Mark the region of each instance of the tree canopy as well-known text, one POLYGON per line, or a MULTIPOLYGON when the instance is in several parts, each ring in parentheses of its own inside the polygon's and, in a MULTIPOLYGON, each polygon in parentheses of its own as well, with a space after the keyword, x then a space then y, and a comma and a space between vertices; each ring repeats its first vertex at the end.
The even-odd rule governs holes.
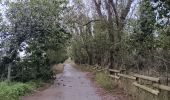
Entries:
POLYGON ((35 79, 40 78, 47 79, 51 77, 51 68, 50 66, 55 63, 63 62, 67 57, 66 56, 66 52, 65 48, 68 41, 71 35, 64 29, 64 25, 62 25, 62 15, 67 8, 66 9, 67 2, 65 1, 51 0, 52 1, 40 0, 29 0, 31 1, 26 1, 8 2, 7 4, 8 8, 5 10, 7 10, 5 14, 7 19, 8 25, 5 27, 8 27, 5 31, 1 33, 2 39, 3 39, 2 44, 3 52, 5 53, 3 57, 2 56, 2 61, 1 66, 2 66, 6 67, 1 72, 3 73, 8 71, 9 78, 26 81, 31 79, 35 79), (23 52, 21 56, 20 57, 21 52, 23 52), (12 66, 11 68, 9 67, 12 66))

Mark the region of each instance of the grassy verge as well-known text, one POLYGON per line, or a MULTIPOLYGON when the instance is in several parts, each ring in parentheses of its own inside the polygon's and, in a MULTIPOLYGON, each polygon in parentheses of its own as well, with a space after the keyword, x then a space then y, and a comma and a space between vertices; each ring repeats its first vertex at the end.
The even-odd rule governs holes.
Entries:
POLYGON ((21 95, 22 96, 23 96, 29 93, 30 93, 39 87, 43 85, 43 83, 39 81, 35 82, 23 83, 10 82, 12 83, 4 82, 0 82, 0 100, 21 100, 19 99, 21 95))
POLYGON ((96 73, 95 76, 95 80, 97 83, 98 84, 103 88, 108 91, 112 91, 117 85, 118 84, 115 84, 111 78, 106 74, 103 72, 98 72, 100 73, 96 73))

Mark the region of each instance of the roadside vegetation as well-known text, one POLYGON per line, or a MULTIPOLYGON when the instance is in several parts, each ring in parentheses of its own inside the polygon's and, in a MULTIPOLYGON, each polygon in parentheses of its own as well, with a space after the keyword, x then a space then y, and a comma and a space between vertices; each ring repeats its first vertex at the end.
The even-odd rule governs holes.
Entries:
POLYGON ((3 82, 1 83, 0 84, 0 96, 1 100, 19 100, 19 96, 21 96, 27 93, 28 93, 33 90, 33 86, 31 84, 29 85, 30 84, 16 83, 12 83, 8 84, 8 83, 3 82))
MULTIPOLYGON (((170 86, 170 80, 169 82, 170 72, 170 24, 170 0, 92 0, 87 3, 79 0, 73 2, 73 9, 71 13, 71 17, 68 13, 68 18, 71 18, 72 23, 69 25, 72 30, 73 34, 71 41, 71 45, 68 52, 70 56, 77 64, 82 65, 89 65, 93 67, 96 65, 101 66, 104 68, 116 69, 117 70, 126 69, 126 73, 136 73, 148 76, 156 77, 160 77, 160 79, 164 81, 161 83, 170 86)), ((136 94, 139 100, 155 100, 156 97, 154 95, 150 95, 145 91, 141 94, 136 92, 134 95, 136 94), (142 96, 146 98, 142 99, 142 96)), ((169 93, 162 94, 168 98, 169 98, 169 93)), ((89 67, 83 66, 86 68, 80 68, 85 70, 89 67)), ((131 87, 129 83, 126 87, 131 87)), ((160 95, 159 100, 163 100, 160 95)), ((99 72, 99 76, 102 77, 102 76, 99 72)), ((102 83, 105 79, 99 83, 102 83)), ((101 79, 98 77, 99 80, 103 80, 101 79)), ((166 99, 164 100, 170 100, 166 99)))
POLYGON ((97 83, 98 84, 103 88, 108 91, 113 91, 114 89, 115 87, 116 89, 117 83, 116 83, 108 76, 109 75, 103 72, 98 72, 100 73, 96 73, 95 76, 95 80, 97 83))
POLYGON ((0 19, 0 100, 19 100, 19 97, 31 92, 43 85, 50 80, 53 79, 53 67, 55 64, 62 63, 68 58, 66 49, 68 42, 71 37, 70 33, 68 31, 62 23, 64 19, 62 15, 68 10, 67 5, 67 1, 63 0, 59 1, 60 0, 49 0, 51 1, 43 0, 22 0, 18 1, 4 0, 0 0, 0 5, 3 10, 1 10, 0 19))
POLYGON ((166 66, 169 66, 170 52, 169 40, 170 29, 169 20, 170 16, 169 13, 169 9, 170 5, 168 0, 152 0, 154 1, 146 0, 126 0, 127 2, 120 1, 114 2, 114 0, 104 0, 105 2, 101 0, 92 0, 89 4, 92 10, 95 12, 93 16, 90 17, 85 14, 90 12, 86 7, 87 5, 80 1, 75 1, 74 4, 75 10, 78 6, 79 10, 77 11, 72 11, 73 14, 75 14, 72 20, 77 22, 74 27, 73 30, 76 28, 78 30, 74 31, 73 37, 71 40, 71 46, 68 52, 70 56, 75 62, 79 64, 83 64, 96 65, 108 67, 112 69, 127 69, 136 72, 141 73, 145 72, 149 75, 164 76, 168 76, 163 72, 169 73, 169 68, 166 66), (103 11, 109 12, 106 14, 101 12, 103 11), (115 11, 112 9, 116 7, 115 11), (135 5, 131 4, 135 3, 135 5), (123 7, 120 5, 124 5, 123 7), (165 9, 161 8, 164 7, 165 9), (131 16, 127 15, 130 14, 131 16))
POLYGON ((7 82, 0 82, 0 100, 20 100, 21 96, 23 96, 33 92, 34 91, 38 88, 44 85, 44 82, 36 81, 38 82, 29 82, 25 83, 17 82, 9 82, 11 83, 7 82))

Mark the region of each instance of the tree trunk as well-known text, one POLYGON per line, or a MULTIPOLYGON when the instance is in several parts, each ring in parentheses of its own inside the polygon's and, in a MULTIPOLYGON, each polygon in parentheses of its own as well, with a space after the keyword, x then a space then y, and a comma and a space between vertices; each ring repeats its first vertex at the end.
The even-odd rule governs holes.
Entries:
POLYGON ((92 54, 88 54, 88 58, 89 56, 88 60, 90 61, 88 61, 89 65, 92 65, 93 63, 93 58, 92 54))
POLYGON ((112 49, 110 52, 110 62, 109 69, 113 69, 114 63, 114 56, 113 58, 114 53, 112 49))
MULTIPOLYGON (((106 22, 108 26, 107 27, 108 32, 111 44, 112 44, 109 53, 110 51, 110 63, 109 68, 111 68, 111 70, 114 66, 115 61, 113 60, 115 60, 114 56, 120 51, 120 47, 116 46, 118 44, 120 45, 122 38, 121 40, 123 33, 122 31, 126 23, 126 21, 125 21, 128 14, 130 10, 131 5, 134 0, 128 0, 125 8, 122 8, 119 13, 119 11, 116 7, 117 7, 117 3, 118 2, 114 3, 114 0, 105 0, 104 2, 106 7, 107 15, 108 13, 107 17, 108 17, 106 22), (120 13, 120 16, 118 16, 118 12, 119 14, 120 13), (114 25, 114 20, 115 22, 116 25, 114 25)), ((101 12, 102 12, 101 7, 102 7, 101 0, 93 0, 96 8, 96 10, 101 20, 105 21, 106 20, 103 16, 101 12)), ((122 4, 123 4, 123 2, 119 2, 122 4)))
POLYGON ((11 71, 12 67, 11 62, 8 66, 8 70, 7 81, 10 82, 11 80, 11 71))

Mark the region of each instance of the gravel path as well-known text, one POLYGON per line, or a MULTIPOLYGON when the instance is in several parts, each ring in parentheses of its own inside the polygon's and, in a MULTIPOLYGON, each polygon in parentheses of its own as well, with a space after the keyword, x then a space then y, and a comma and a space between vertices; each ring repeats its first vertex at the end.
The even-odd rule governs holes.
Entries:
MULTIPOLYGON (((98 94, 96 93, 96 89, 92 84, 90 80, 88 79, 86 75, 88 73, 81 72, 75 69, 75 68, 68 64, 66 64, 64 68, 64 72, 62 74, 58 75, 56 80, 52 86, 42 91, 37 92, 34 94, 30 96, 23 97, 22 100, 102 100, 102 97, 98 94)), ((110 98, 105 98, 105 100, 117 100, 116 98, 112 98, 108 97, 110 98)))

